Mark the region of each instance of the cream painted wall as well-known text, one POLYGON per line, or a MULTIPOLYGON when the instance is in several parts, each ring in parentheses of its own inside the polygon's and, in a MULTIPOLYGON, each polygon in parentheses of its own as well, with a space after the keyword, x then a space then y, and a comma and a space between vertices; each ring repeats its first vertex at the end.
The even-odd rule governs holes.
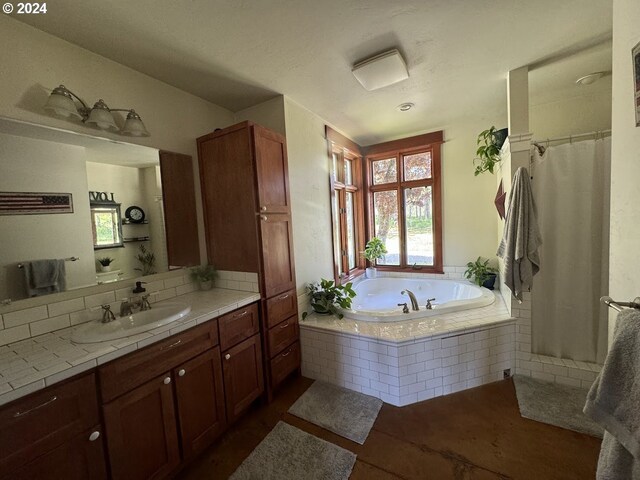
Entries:
POLYGON ((67 289, 95 284, 95 274, 85 162, 86 154, 84 148, 8 135, 0 133, 0 191, 73 193, 74 212, 70 214, 56 214, 0 216, 0 300, 8 298, 25 298, 23 270, 16 268, 17 263, 35 259, 79 257, 79 261, 66 263, 67 289))
POLYGON ((281 95, 270 100, 248 108, 235 113, 235 122, 239 122, 249 120, 282 134, 285 135, 286 131, 285 122, 285 97, 281 95))
MULTIPOLYGON (((3 14, 0 18, 0 64, 2 68, 2 87, 0 91, 0 115, 32 122, 125 141, 190 155, 197 160, 196 138, 212 131, 216 128, 232 124, 235 118, 232 112, 117 63, 15 20, 3 14), (62 83, 90 103, 102 97, 111 108, 134 108, 142 117, 151 135, 147 138, 125 137, 93 129, 80 124, 48 116, 42 108, 51 89, 62 83)), ((199 182, 195 181, 199 223, 203 224, 199 182)), ((204 229, 200 230, 201 253, 205 259, 204 229)), ((197 161, 193 161, 197 179, 197 161)))
MULTIPOLYGON (((566 98, 562 100, 543 104, 530 104, 529 114, 530 118, 530 130, 535 140, 543 140, 547 138, 561 137, 570 135, 611 129, 611 116, 612 98, 610 90, 602 90, 589 95, 580 95, 566 98)), ((600 81, 610 81, 606 78, 600 81)))
MULTIPOLYGON (((613 92, 612 125, 611 219, 610 242, 610 295, 615 299, 627 301, 640 296, 640 256, 637 249, 640 244, 640 157, 640 127, 635 126, 634 104, 634 83, 631 56, 631 50, 640 40, 640 4, 635 0, 613 0, 613 92)), ((614 323, 610 321, 610 335, 614 323)), ((611 319, 616 316, 612 312, 611 319)))

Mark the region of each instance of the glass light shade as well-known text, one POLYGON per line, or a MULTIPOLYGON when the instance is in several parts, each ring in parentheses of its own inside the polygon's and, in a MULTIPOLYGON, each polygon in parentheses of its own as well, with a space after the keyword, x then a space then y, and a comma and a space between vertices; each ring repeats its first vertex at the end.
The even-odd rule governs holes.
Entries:
POLYGON ((127 118, 121 131, 122 134, 133 136, 143 136, 145 137, 150 135, 140 117, 133 109, 127 114, 127 118))
POLYGON ((94 104, 85 123, 90 125, 94 125, 103 130, 114 131, 119 131, 112 114, 107 106, 101 98, 99 101, 94 104))
POLYGON ((62 85, 54 89, 48 98, 47 102, 44 107, 44 110, 50 113, 66 118, 82 119, 82 115, 78 111, 74 101, 69 91, 62 85))

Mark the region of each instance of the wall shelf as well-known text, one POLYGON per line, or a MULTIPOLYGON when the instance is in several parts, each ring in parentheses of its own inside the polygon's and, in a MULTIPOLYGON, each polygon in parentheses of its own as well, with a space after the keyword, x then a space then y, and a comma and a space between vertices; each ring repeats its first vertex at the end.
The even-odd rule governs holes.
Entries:
POLYGON ((124 243, 139 242, 146 241, 150 241, 150 237, 148 236, 145 236, 141 237, 132 237, 124 238, 123 241, 124 243))
POLYGON ((141 222, 132 222, 126 219, 123 219, 122 222, 123 225, 136 225, 149 224, 149 220, 145 220, 141 222))

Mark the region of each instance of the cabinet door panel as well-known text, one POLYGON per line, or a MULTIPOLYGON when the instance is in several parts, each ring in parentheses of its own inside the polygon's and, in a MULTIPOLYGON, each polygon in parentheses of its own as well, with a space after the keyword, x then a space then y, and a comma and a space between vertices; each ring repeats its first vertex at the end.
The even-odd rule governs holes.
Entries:
POLYGON ((221 316, 218 320, 220 335, 220 346, 223 351, 259 332, 259 316, 257 304, 253 304, 221 316))
POLYGON ((289 317, 297 315, 297 299, 295 290, 291 290, 266 300, 266 310, 267 324, 269 328, 273 327, 289 317))
POLYGON ((104 406, 104 417, 112 475, 113 479, 135 480, 140 479, 162 478, 179 465, 180 459, 171 378, 168 373, 154 379, 104 406))
POLYGON ((266 298, 295 288, 295 271, 293 255, 293 247, 291 217, 287 215, 275 214, 271 215, 260 215, 260 225, 262 245, 262 268, 263 294, 266 298))
POLYGON ((289 188, 286 144, 285 137, 257 125, 253 127, 254 133, 255 151, 259 206, 260 212, 290 214, 289 188))
POLYGON ((227 418, 229 422, 236 420, 246 409, 249 405, 261 395, 264 390, 264 383, 262 363, 262 354, 260 342, 260 335, 256 335, 223 353, 223 366, 225 395, 227 411, 227 418))
POLYGON ((294 316, 284 321, 280 324, 269 329, 268 335, 269 357, 272 358, 298 339, 298 328, 297 317, 294 316))
POLYGON ((178 408, 178 416, 184 457, 189 458, 211 444, 224 430, 226 424, 222 372, 220 349, 216 348, 205 353, 180 366, 174 370, 174 377, 176 381, 176 396, 178 408))
POLYGON ((299 368, 300 364, 300 352, 299 343, 296 342, 272 359, 270 363, 271 373, 271 387, 274 388, 282 382, 290 373, 299 368))
POLYGON ((2 480, 31 480, 35 479, 44 480, 102 480, 107 478, 107 473, 104 454, 103 438, 100 427, 96 427, 84 432, 47 453, 7 476, 2 480), (101 433, 98 438, 90 441, 90 435, 95 432, 101 433))

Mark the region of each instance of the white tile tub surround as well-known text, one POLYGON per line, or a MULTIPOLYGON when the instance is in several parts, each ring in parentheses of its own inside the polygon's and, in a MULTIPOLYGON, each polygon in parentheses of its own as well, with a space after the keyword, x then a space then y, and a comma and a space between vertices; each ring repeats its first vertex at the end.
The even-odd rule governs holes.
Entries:
POLYGON ((183 318, 153 330, 136 335, 106 342, 87 344, 77 344, 70 341, 74 327, 68 327, 69 318, 74 312, 13 328, 24 328, 28 330, 40 322, 56 322, 55 328, 64 323, 66 328, 12 343, 0 347, 0 405, 4 404, 52 384, 127 354, 228 312, 259 300, 260 294, 216 288, 209 291, 191 293, 180 297, 180 301, 190 304, 192 308, 191 312, 183 318))
POLYGON ((507 318, 501 324, 472 331, 401 342, 394 342, 325 330, 301 325, 302 371, 304 376, 332 383, 379 398, 392 405, 403 406, 502 379, 505 370, 515 368, 515 323, 507 318))

